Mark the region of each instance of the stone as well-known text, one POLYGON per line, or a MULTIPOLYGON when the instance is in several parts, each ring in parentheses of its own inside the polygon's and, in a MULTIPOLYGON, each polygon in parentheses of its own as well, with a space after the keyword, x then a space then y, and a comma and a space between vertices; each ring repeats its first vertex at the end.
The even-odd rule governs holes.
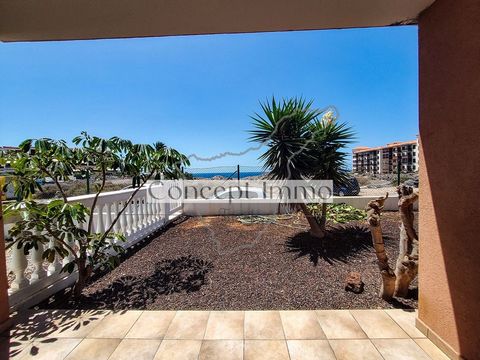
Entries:
POLYGON ((346 291, 350 291, 356 294, 359 294, 363 292, 364 288, 364 284, 361 278, 361 274, 357 272, 350 272, 346 278, 345 281, 345 289, 346 291))

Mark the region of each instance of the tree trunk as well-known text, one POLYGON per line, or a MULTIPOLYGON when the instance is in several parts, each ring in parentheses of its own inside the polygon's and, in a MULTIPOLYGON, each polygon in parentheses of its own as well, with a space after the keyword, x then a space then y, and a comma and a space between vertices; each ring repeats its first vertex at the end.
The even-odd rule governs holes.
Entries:
POLYGON ((327 203, 322 203, 322 210, 321 217, 319 223, 320 228, 325 232, 326 230, 327 211, 327 203))
POLYGON ((310 211, 305 203, 301 203, 299 204, 298 204, 300 208, 304 214, 309 224, 310 228, 310 233, 313 237, 320 238, 320 239, 325 237, 325 228, 322 229, 322 228, 310 211))
POLYGON ((90 278, 92 271, 91 266, 86 266, 85 264, 85 260, 80 260, 77 262, 78 274, 78 279, 74 286, 73 291, 73 295, 75 298, 79 298, 81 296, 82 292, 86 285, 89 278, 90 278))
POLYGON ((418 199, 418 193, 414 192, 412 187, 404 186, 398 186, 399 201, 398 206, 401 219, 399 249, 399 255, 397 260, 395 272, 396 276, 395 292, 395 296, 402 297, 407 297, 410 283, 414 280, 418 272, 418 236, 414 228, 414 218, 413 205, 418 199))
POLYGON ((373 245, 375 249, 378 265, 382 278, 382 282, 380 290, 380 295, 382 299, 389 301, 392 299, 395 291, 395 282, 396 276, 394 272, 390 267, 387 254, 385 250, 380 220, 381 214, 385 201, 388 197, 388 192, 385 196, 369 202, 366 209, 367 213, 367 220, 369 224, 372 237, 373 245))

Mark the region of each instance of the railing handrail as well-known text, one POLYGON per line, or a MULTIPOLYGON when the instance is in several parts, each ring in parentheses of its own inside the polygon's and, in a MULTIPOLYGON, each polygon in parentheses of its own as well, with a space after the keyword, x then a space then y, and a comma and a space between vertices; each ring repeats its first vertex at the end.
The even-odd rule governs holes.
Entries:
MULTIPOLYGON (((111 191, 105 192, 101 192, 98 196, 98 203, 105 203, 105 200, 109 198, 115 198, 111 201, 121 201, 124 194, 125 196, 125 201, 133 192, 137 191, 135 198, 146 192, 150 189, 157 189, 163 187, 162 183, 158 185, 146 184, 139 189, 137 188, 133 188, 111 191)), ((85 205, 91 205, 96 195, 97 194, 89 194, 85 195, 81 195, 66 198, 68 202, 79 202, 85 205)))
MULTIPOLYGON (((125 194, 129 194, 133 193, 136 189, 131 188, 133 189, 127 189, 117 190, 105 192, 101 192, 98 197, 98 198, 102 198, 112 196, 120 195, 125 194)), ((80 195, 69 197, 67 198, 68 202, 80 202, 87 201, 91 199, 93 200, 95 198, 96 194, 87 194, 85 195, 80 195)), ((142 189, 138 190, 141 191, 142 189)))

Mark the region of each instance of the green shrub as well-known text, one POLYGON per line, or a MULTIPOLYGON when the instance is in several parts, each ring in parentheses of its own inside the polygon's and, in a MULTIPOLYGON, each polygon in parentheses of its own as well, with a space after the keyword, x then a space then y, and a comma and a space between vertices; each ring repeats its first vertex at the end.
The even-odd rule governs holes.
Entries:
MULTIPOLYGON (((330 221, 334 223, 347 223, 351 221, 361 221, 366 219, 366 213, 364 210, 358 209, 352 206, 343 203, 341 204, 327 204, 327 221, 330 221)), ((322 205, 320 204, 309 204, 308 206, 310 210, 314 216, 320 218, 322 205)))

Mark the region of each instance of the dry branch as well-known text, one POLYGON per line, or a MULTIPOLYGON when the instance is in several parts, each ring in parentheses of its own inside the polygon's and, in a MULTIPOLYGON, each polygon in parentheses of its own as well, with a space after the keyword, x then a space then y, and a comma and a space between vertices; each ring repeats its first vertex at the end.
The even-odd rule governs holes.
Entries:
POLYGON ((379 269, 382 277, 382 283, 380 291, 380 296, 385 300, 391 300, 394 294, 395 288, 395 282, 396 276, 389 264, 388 257, 385 250, 384 242, 380 220, 383 207, 385 202, 388 197, 388 192, 385 196, 369 202, 366 209, 367 213, 367 219, 372 236, 373 246, 374 246, 378 262, 379 269))
POLYGON ((399 255, 397 260, 395 272, 396 276, 395 292, 395 296, 402 297, 407 297, 410 283, 414 280, 418 272, 418 236, 414 228, 414 218, 413 205, 418 199, 418 193, 413 191, 412 187, 402 185, 397 188, 399 199, 398 205, 401 221, 400 230, 399 255))

